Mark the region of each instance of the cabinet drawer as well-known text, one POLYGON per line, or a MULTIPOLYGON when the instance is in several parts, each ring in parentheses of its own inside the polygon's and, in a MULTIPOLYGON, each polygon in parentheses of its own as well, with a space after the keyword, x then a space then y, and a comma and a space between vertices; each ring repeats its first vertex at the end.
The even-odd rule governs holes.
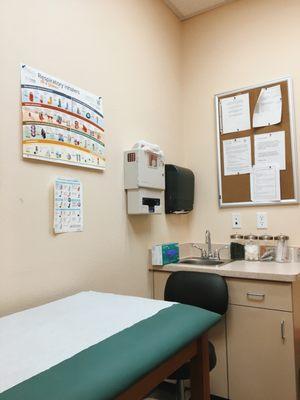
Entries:
POLYGON ((227 279, 229 294, 229 303, 231 304, 262 308, 275 309, 277 310, 292 311, 292 291, 290 283, 273 282, 239 279, 227 279))

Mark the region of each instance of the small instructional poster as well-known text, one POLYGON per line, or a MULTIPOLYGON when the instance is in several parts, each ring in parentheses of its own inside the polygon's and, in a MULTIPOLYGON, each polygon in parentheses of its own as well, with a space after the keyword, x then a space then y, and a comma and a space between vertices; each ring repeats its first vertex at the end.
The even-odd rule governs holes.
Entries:
POLYGON ((45 73, 23 64, 21 68, 21 85, 23 128, 23 157, 96 169, 105 169, 105 150, 104 123, 102 107, 102 98, 45 73))
POLYGON ((54 193, 54 233, 78 232, 83 230, 83 203, 82 186, 80 181, 76 179, 57 178, 55 182, 54 193))

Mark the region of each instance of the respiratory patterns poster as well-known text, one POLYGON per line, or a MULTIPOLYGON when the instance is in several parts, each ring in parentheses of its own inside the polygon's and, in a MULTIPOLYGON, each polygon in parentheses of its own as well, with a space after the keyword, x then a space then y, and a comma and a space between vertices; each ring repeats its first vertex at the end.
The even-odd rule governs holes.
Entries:
POLYGON ((105 161, 104 124, 102 106, 102 98, 61 80, 26 65, 21 65, 21 74, 22 109, 23 123, 23 157, 96 169, 105 169, 105 161))

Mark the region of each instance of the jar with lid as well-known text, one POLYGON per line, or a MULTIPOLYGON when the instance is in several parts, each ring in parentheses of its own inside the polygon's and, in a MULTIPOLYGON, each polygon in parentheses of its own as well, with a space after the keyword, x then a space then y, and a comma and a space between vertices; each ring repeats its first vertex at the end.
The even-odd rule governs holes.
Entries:
POLYGON ((258 236, 251 234, 244 236, 245 242, 245 260, 248 261, 258 261, 259 259, 259 247, 258 236))
POLYGON ((260 253, 259 257, 260 261, 273 261, 275 258, 274 239, 275 238, 271 235, 266 234, 259 236, 259 238, 260 243, 259 244, 260 253))
POLYGON ((289 260, 289 253, 288 244, 289 236, 281 234, 273 238, 277 241, 276 250, 276 254, 275 258, 276 262, 282 262, 282 263, 290 261, 289 260))
POLYGON ((244 236, 240 234, 232 234, 230 237, 231 241, 230 246, 230 256, 232 260, 242 260, 245 258, 244 241, 244 236))

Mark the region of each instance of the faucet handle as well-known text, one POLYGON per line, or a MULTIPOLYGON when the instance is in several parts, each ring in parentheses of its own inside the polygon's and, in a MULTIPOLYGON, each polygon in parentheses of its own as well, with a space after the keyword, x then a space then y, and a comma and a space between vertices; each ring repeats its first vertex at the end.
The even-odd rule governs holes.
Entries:
POLYGON ((199 247, 201 246, 195 243, 193 243, 192 246, 193 247, 198 249, 199 251, 200 249, 201 255, 202 258, 206 258, 207 257, 207 253, 206 250, 201 247, 199 247))
POLYGON ((230 247, 230 245, 229 244, 225 244, 225 245, 215 250, 216 255, 216 259, 217 257, 220 261, 220 253, 222 250, 229 249, 230 247))
POLYGON ((199 244, 195 243, 193 243, 192 246, 193 247, 201 251, 203 250, 200 246, 199 244))
POLYGON ((213 258, 216 259, 220 259, 219 252, 218 248, 217 250, 216 248, 213 252, 213 258))

